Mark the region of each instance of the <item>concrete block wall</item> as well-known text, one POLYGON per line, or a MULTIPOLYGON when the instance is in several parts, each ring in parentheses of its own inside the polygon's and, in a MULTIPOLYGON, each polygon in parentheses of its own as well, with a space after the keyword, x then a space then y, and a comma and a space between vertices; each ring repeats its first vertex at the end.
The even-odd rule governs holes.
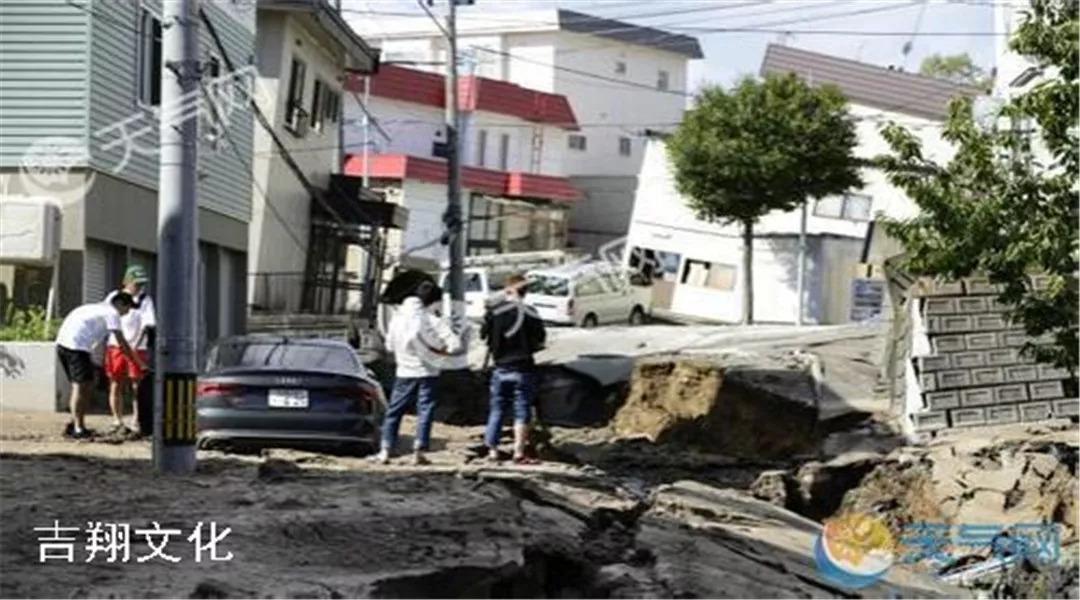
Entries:
MULTIPOLYGON (((1001 288, 982 277, 972 277, 957 281, 918 280, 912 290, 912 318, 922 326, 916 328, 926 338, 921 345, 930 352, 912 352, 913 375, 906 384, 916 387, 915 393, 909 393, 906 409, 907 424, 914 432, 929 432, 952 428, 1029 422, 1061 417, 1076 418, 1080 413, 1076 379, 1065 369, 1037 362, 1021 354, 1021 347, 1029 341, 1038 344, 1051 342, 1050 337, 1030 338, 1020 325, 1008 322, 1005 307, 996 300, 1001 288)), ((1042 285, 1042 278, 1034 276, 1032 285, 1042 285)))

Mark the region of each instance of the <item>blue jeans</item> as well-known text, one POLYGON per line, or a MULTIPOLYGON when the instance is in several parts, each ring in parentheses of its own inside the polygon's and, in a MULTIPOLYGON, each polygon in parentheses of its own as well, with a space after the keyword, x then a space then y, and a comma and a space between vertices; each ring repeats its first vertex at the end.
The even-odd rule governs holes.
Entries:
POLYGON ((526 424, 530 421, 532 404, 536 389, 536 372, 496 366, 492 374, 490 384, 490 405, 485 437, 486 447, 494 448, 498 446, 502 425, 504 408, 512 400, 515 425, 526 424))
POLYGON ((392 451, 396 445, 402 417, 415 399, 417 406, 417 429, 413 450, 429 450, 432 425, 436 401, 435 388, 437 377, 406 378, 397 377, 394 382, 390 402, 383 421, 381 446, 383 450, 392 451))

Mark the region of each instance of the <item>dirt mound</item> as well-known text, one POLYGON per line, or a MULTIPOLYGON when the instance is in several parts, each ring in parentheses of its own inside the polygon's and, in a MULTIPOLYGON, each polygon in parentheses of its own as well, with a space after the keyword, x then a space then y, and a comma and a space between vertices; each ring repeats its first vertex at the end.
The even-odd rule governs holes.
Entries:
POLYGON ((748 458, 789 458, 795 455, 813 452, 816 446, 817 407, 814 402, 814 383, 808 375, 797 370, 726 365, 710 358, 675 358, 646 359, 637 364, 632 377, 629 397, 616 415, 613 425, 616 435, 625 438, 643 436, 656 443, 681 445, 707 451, 748 458))

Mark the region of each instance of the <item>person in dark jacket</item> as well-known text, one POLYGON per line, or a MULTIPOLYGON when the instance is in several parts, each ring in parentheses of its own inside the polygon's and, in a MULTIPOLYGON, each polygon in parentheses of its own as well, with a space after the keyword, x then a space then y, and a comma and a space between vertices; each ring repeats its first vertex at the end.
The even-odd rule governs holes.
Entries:
POLYGON ((512 402, 514 421, 514 438, 513 461, 519 463, 536 462, 525 455, 532 404, 537 386, 537 377, 533 354, 542 349, 546 338, 543 323, 534 309, 524 303, 526 280, 522 275, 513 275, 507 278, 502 300, 487 308, 480 336, 486 340, 494 366, 490 384, 490 405, 485 437, 490 459, 497 460, 504 410, 512 402))

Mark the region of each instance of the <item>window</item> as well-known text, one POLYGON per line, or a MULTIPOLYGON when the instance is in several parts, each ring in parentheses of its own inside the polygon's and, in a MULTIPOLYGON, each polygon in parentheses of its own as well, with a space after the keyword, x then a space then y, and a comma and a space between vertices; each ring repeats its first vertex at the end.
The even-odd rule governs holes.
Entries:
POLYGON ((294 342, 278 343, 271 341, 239 340, 220 343, 212 349, 208 356, 207 371, 233 368, 302 369, 322 372, 354 374, 359 366, 354 352, 349 348, 298 341, 294 342))
POLYGON ((483 167, 485 163, 485 159, 487 140, 487 130, 479 130, 477 136, 476 159, 475 166, 483 167))
POLYGON ((568 278, 551 275, 542 275, 534 274, 529 276, 529 281, 527 287, 527 294, 541 295, 560 296, 564 297, 568 295, 569 282, 568 278))
POLYGON ((657 88, 658 90, 665 91, 669 89, 669 73, 664 70, 658 70, 657 88))
POLYGON ((510 135, 506 133, 502 133, 500 139, 499 169, 505 171, 508 169, 508 164, 510 141, 510 135))
POLYGON ((691 259, 687 259, 681 279, 683 284, 717 290, 730 291, 734 289, 736 269, 734 266, 691 259))
POLYGON ((619 154, 622 156, 630 156, 632 151, 632 146, 631 139, 627 137, 620 137, 618 141, 619 143, 619 154))
POLYGON ((615 66, 614 70, 615 74, 620 75, 625 75, 627 71, 627 66, 625 61, 615 61, 615 66))
POLYGON ((143 9, 140 16, 139 28, 137 65, 138 69, 138 101, 143 104, 155 106, 159 106, 161 93, 162 33, 161 21, 150 11, 143 9))
POLYGON ((681 254, 650 249, 633 246, 630 250, 628 263, 630 268, 636 272, 640 273, 648 278, 672 282, 676 280, 681 259, 681 254))
POLYGON ((335 123, 339 121, 340 115, 340 109, 341 97, 340 93, 332 92, 329 87, 325 87, 323 92, 324 98, 323 107, 324 119, 330 122, 335 123))
POLYGON ((861 221, 869 221, 871 216, 872 198, 866 195, 850 194, 845 196, 844 211, 844 217, 852 220, 861 221))
POLYGON ((605 291, 602 284, 598 277, 594 277, 578 282, 575 286, 575 295, 579 297, 597 295, 605 291))
POLYGON ((316 132, 322 132, 325 115, 323 103, 325 102, 325 96, 327 91, 326 84, 317 78, 314 83, 312 101, 309 116, 311 129, 316 132))
POLYGON ((870 220, 872 201, 870 196, 858 194, 848 194, 843 196, 832 196, 817 200, 814 207, 813 214, 820 217, 849 219, 855 221, 866 221, 870 220))
POLYGON ((572 134, 568 136, 568 147, 573 150, 584 151, 586 150, 586 137, 582 135, 572 134))
POLYGON ((286 109, 285 122, 286 128, 298 135, 302 135, 301 126, 304 120, 303 98, 306 73, 306 64, 297 59, 293 59, 291 67, 286 109))

